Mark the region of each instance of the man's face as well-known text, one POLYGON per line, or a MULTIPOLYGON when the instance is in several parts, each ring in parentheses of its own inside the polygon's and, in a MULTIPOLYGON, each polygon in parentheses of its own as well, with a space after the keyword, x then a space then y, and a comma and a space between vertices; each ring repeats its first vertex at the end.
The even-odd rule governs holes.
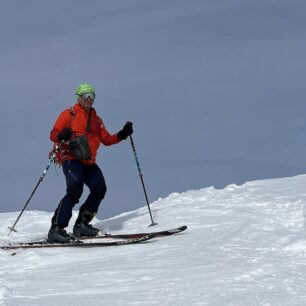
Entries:
POLYGON ((78 101, 84 109, 89 110, 92 106, 94 102, 95 98, 95 94, 91 93, 83 93, 78 99, 78 101))

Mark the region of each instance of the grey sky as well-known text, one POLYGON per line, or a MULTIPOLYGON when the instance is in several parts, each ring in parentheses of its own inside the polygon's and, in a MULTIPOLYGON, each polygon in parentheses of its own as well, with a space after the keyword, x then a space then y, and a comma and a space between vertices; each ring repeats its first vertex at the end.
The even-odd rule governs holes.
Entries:
MULTIPOLYGON (((213 186, 221 187, 233 183, 239 184, 249 180, 287 176, 305 173, 306 157, 305 82, 306 76, 305 1, 263 0, 201 0, 155 0, 27 1, 1 0, 0 33, 1 100, 0 127, 2 143, 1 150, 1 181, 2 201, 0 211, 15 211, 21 209, 47 163, 52 144, 49 140, 49 132, 60 112, 75 103, 74 90, 82 82, 89 82, 97 88, 97 98, 94 106, 110 132, 116 133, 128 119, 134 122, 134 138, 151 202, 170 193, 213 186)), ((146 205, 129 142, 110 147, 101 147, 97 158, 107 180, 108 193, 99 213, 99 217, 107 217, 146 205)), ((53 211, 66 190, 61 169, 56 173, 53 166, 30 204, 29 209, 53 211)))

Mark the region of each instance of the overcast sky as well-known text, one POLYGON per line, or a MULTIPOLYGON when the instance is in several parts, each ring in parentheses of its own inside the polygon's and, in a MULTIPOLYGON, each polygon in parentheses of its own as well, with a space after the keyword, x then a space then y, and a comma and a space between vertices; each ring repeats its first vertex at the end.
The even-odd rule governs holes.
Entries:
MULTIPOLYGON (((91 0, 87 1, 71 0, 29 0, 25 1, 1 0, 0 23, 1 110, 0 114, 1 152, 1 212, 21 210, 48 162, 48 154, 52 147, 49 137, 49 133, 59 113, 75 103, 74 90, 82 81, 95 85, 97 93, 94 106, 110 132, 115 133, 129 120, 134 122, 134 138, 148 193, 151 202, 170 193, 215 186, 219 188, 232 183, 240 184, 250 180, 289 176, 305 173, 306 165, 306 38, 306 2, 302 0, 187 0, 91 0)), ((104 173, 108 187, 108 194, 103 202, 98 217, 104 218, 146 205, 130 143, 126 141, 111 147, 100 147, 97 160, 104 173)), ((66 191, 62 170, 52 167, 27 209, 53 211, 66 191)))

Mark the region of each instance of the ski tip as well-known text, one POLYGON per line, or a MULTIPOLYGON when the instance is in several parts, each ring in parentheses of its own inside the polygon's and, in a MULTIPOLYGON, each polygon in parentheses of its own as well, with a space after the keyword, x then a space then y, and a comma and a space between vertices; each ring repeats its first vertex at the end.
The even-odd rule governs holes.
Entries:
POLYGON ((179 233, 180 233, 184 231, 188 228, 186 225, 185 225, 178 227, 168 231, 170 232, 168 233, 174 233, 172 234, 179 233))

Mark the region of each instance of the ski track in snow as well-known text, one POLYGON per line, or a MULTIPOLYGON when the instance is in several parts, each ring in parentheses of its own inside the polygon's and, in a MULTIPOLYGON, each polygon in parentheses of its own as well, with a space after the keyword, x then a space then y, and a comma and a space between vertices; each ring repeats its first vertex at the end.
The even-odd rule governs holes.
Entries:
MULTIPOLYGON (((174 193, 165 198, 152 203, 152 211, 159 226, 147 227, 150 222, 146 206, 136 211, 126 213, 110 219, 102 221, 95 219, 96 226, 115 232, 134 232, 172 228, 184 224, 188 225, 187 231, 177 235, 155 239, 138 245, 88 249, 63 249, 17 250, 15 256, 11 256, 12 251, 0 251, 0 305, 167 305, 261 305, 265 306, 284 305, 305 305, 306 295, 305 283, 306 277, 306 237, 304 225, 304 209, 306 201, 306 176, 249 182, 241 186, 231 185, 220 191, 212 187, 195 191, 188 191, 181 194, 174 193)), ((9 242, 43 239, 48 231, 51 217, 50 213, 35 211, 27 211, 16 226, 20 233, 11 235, 9 242)), ((0 213, 0 243, 4 245, 7 241, 7 227, 12 225, 19 213, 0 213)), ((70 226, 72 226, 77 214, 75 210, 70 226)))

